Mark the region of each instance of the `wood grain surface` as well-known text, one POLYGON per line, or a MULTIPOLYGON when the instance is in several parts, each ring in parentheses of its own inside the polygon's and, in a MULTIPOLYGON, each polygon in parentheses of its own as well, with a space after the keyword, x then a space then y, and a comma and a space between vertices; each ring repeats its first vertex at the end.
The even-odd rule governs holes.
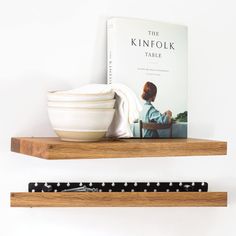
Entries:
POLYGON ((11 193, 11 207, 227 207, 227 192, 178 192, 167 192, 162 193, 146 192, 136 193, 138 192, 108 193, 90 193, 86 192, 80 193, 65 193, 61 192, 55 193, 29 193, 20 192, 16 193, 11 193))
POLYGON ((169 157, 178 156, 195 156, 218 155, 226 155, 227 151, 227 143, 222 141, 217 141, 198 139, 124 139, 120 139, 116 140, 108 139, 96 142, 68 142, 62 141, 58 138, 42 138, 18 137, 16 138, 12 138, 11 143, 11 151, 27 155, 48 159, 73 159, 96 158, 116 158, 139 157, 162 157, 171 156, 169 157))

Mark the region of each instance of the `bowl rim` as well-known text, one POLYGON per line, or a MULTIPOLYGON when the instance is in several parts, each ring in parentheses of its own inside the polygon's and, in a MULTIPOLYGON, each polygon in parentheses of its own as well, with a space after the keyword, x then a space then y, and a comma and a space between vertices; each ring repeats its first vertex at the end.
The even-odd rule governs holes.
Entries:
POLYGON ((101 94, 87 93, 83 93, 71 94, 67 93, 69 94, 64 93, 66 94, 59 94, 61 93, 54 94, 57 92, 70 91, 68 90, 50 90, 47 92, 49 97, 49 95, 60 96, 67 96, 71 97, 73 96, 77 97, 82 96, 98 96, 109 95, 113 95, 116 93, 113 90, 109 92, 99 93, 101 94))
POLYGON ((48 106, 48 109, 63 110, 67 110, 65 111, 69 110, 73 110, 78 111, 82 110, 82 111, 86 110, 91 111, 99 111, 103 110, 104 111, 111 112, 117 110, 114 108, 83 108, 77 107, 79 108, 73 107, 54 107, 48 106))
POLYGON ((106 100, 102 100, 86 101, 52 101, 48 100, 48 104, 51 103, 83 103, 81 104, 90 103, 88 104, 94 103, 98 103, 96 104, 100 103, 104 103, 109 102, 111 103, 116 101, 116 99, 110 99, 106 100))

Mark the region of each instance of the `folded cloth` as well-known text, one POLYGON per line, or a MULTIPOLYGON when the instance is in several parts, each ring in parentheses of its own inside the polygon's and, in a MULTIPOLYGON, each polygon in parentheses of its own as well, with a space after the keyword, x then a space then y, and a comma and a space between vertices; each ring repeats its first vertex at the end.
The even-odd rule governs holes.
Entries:
POLYGON ((115 109, 116 109, 113 120, 109 128, 107 133, 107 137, 126 138, 133 137, 133 134, 131 130, 131 126, 130 126, 133 122, 139 118, 139 114, 142 109, 142 107, 137 97, 133 91, 129 88, 123 84, 121 84, 115 83, 110 85, 114 91, 116 95, 115 96, 116 100, 115 109))
POLYGON ((133 91, 124 84, 114 83, 116 84, 88 84, 80 87, 76 89, 64 91, 61 93, 72 94, 92 94, 101 95, 105 93, 115 93, 116 102, 115 105, 115 113, 111 124, 107 132, 107 137, 122 138, 134 137, 130 126, 133 122, 139 118, 139 114, 142 109, 142 107, 138 99, 133 91))

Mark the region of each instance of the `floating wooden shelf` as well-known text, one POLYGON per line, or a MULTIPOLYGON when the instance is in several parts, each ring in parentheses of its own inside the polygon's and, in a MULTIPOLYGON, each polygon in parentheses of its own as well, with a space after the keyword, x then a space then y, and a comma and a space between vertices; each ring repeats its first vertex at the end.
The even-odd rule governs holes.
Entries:
POLYGON ((215 141, 199 139, 190 139, 192 138, 184 139, 120 139, 116 140, 108 139, 97 142, 66 142, 62 141, 58 138, 39 138, 20 137, 11 139, 11 151, 31 156, 54 160, 57 159, 76 159, 99 158, 115 158, 138 157, 144 157, 187 156, 195 156, 218 155, 226 155, 227 151, 227 143, 222 141, 215 141))
POLYGON ((90 193, 86 192, 80 193, 65 193, 61 192, 55 193, 26 193, 21 192, 17 193, 11 193, 11 207, 227 207, 227 193, 225 192, 164 192, 160 192, 156 193, 152 192, 130 193, 132 192, 118 193, 90 193))

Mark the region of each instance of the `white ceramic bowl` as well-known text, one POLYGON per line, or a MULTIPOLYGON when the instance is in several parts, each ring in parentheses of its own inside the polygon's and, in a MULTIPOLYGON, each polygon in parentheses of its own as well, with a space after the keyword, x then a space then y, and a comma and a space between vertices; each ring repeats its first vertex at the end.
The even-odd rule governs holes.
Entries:
POLYGON ((110 100, 99 101, 95 101, 85 102, 87 101, 81 102, 48 102, 48 107, 53 107, 70 108, 89 108, 89 109, 93 108, 99 109, 104 108, 109 109, 114 108, 115 100, 116 99, 112 99, 110 100))
MULTIPOLYGON (((61 108, 49 107, 48 112, 50 121, 56 133, 60 135, 61 130, 67 132, 67 136, 67 141, 70 137, 68 135, 70 135, 68 132, 72 132, 71 139, 75 139, 75 132, 96 132, 105 133, 110 125, 112 121, 114 115, 115 109, 94 109, 72 108, 61 108)), ((63 139, 63 135, 61 138, 63 139)))
POLYGON ((94 93, 89 94, 89 93, 82 94, 84 93, 77 93, 73 94, 67 93, 63 91, 49 91, 48 94, 48 101, 57 102, 75 102, 94 101, 101 101, 114 99, 114 95, 115 95, 114 91, 112 91, 105 93, 100 93, 98 94, 94 93))

